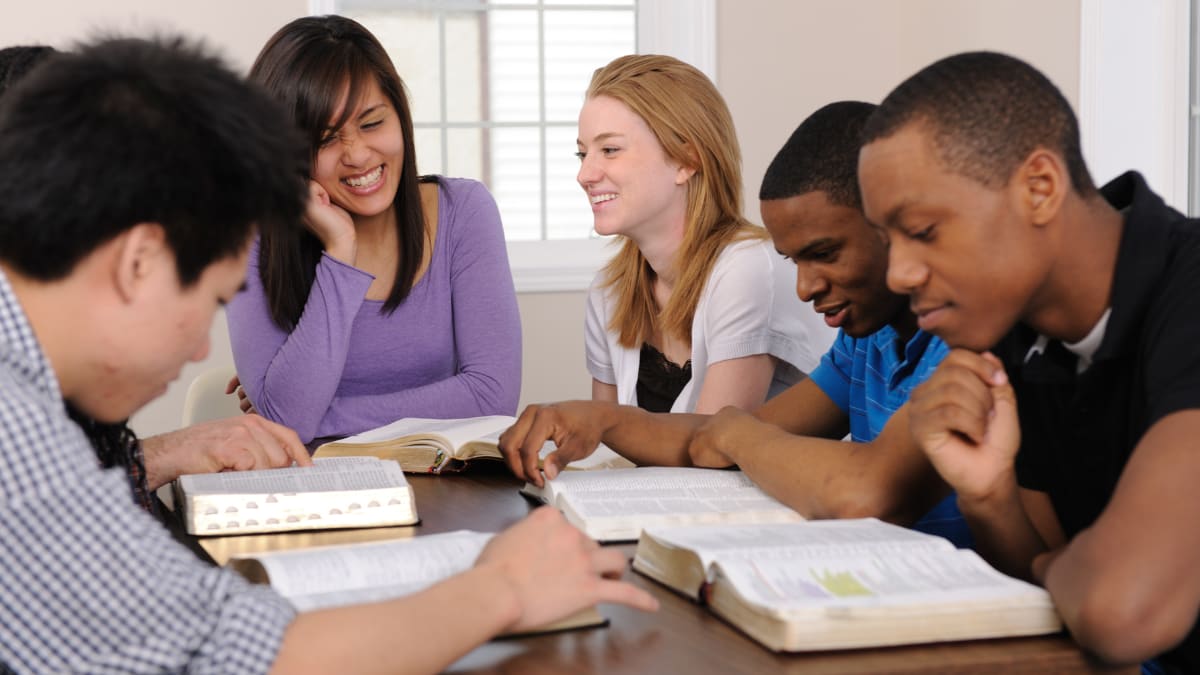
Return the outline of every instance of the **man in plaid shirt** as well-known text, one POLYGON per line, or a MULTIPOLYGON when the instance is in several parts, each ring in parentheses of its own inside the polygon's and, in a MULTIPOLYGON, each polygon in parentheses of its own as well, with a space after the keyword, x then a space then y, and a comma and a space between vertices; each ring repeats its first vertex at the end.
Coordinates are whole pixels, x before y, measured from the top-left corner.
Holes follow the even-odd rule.
POLYGON ((269 588, 251 586, 233 573, 199 561, 132 500, 125 468, 102 469, 87 435, 67 416, 66 407, 102 424, 118 423, 164 390, 185 362, 206 356, 212 316, 243 284, 249 242, 256 228, 293 227, 302 221, 308 170, 304 147, 273 103, 203 52, 184 43, 124 39, 102 42, 48 61, 0 100, 0 627, 0 669, 35 672, 239 672, 437 670, 494 633, 535 627, 597 602, 620 602, 651 610, 655 600, 633 586, 603 578, 624 569, 621 553, 599 549, 553 511, 544 508, 492 541, 471 570, 408 598, 300 615, 269 588))

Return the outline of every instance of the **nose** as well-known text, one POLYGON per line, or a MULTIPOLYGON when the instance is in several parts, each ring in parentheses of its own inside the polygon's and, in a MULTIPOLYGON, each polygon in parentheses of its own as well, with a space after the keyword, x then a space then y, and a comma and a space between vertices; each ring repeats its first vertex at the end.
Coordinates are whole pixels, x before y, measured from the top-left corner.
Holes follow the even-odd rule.
POLYGON ((353 167, 359 167, 366 163, 369 155, 370 151, 367 145, 357 133, 344 133, 340 139, 342 146, 342 160, 343 164, 353 167))
POLYGON ((910 294, 926 282, 929 274, 928 269, 913 247, 904 242, 902 237, 891 237, 888 256, 887 284, 890 290, 899 294, 910 294))
POLYGON ((598 182, 601 174, 596 163, 592 158, 592 153, 587 153, 581 160, 580 168, 577 174, 577 182, 586 190, 588 186, 598 182))
POLYGON ((799 261, 796 265, 796 293, 803 302, 811 302, 815 297, 828 291, 828 283, 824 276, 817 271, 814 266, 799 261))

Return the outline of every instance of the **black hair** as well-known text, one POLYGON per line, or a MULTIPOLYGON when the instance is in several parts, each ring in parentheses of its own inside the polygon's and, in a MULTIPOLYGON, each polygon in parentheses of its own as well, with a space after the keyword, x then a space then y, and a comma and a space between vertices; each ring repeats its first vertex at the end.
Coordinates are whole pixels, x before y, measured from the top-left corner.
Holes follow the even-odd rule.
POLYGON ((0 95, 4 94, 11 86, 22 79, 35 67, 57 53, 53 47, 38 45, 20 45, 0 49, 0 95))
MULTIPOLYGON (((302 17, 285 25, 268 40, 251 68, 250 77, 283 104, 309 143, 310 159, 314 159, 329 129, 339 129, 354 112, 372 80, 377 83, 395 110, 400 122, 404 150, 399 184, 394 200, 399 251, 395 281, 381 311, 390 314, 409 295, 425 254, 426 224, 420 196, 411 112, 403 82, 382 45, 365 27, 351 19, 339 16, 302 17), (333 119, 344 90, 347 98, 338 118, 333 119)), ((296 325, 309 296, 323 248, 316 236, 302 228, 264 236, 260 240, 259 262, 260 274, 273 321, 285 331, 296 325)))
POLYGON ((869 103, 854 101, 839 101, 827 105, 814 112, 799 125, 776 155, 766 170, 759 193, 759 200, 785 199, 816 191, 825 192, 832 203, 861 210, 861 200, 857 177, 857 164, 863 126, 877 106, 869 103))
POLYGON ((277 104, 257 88, 249 86, 213 55, 181 38, 139 39, 113 37, 50 58, 7 92, 0 104, 0 258, 22 274, 45 282, 63 278, 93 250, 139 223, 159 223, 174 254, 180 285, 188 288, 212 262, 240 253, 256 225, 264 230, 297 226, 307 195, 307 156, 302 142, 277 104))
POLYGON ((1004 185, 1018 166, 1039 146, 1062 155, 1075 191, 1084 196, 1095 192, 1095 187, 1082 156, 1078 123, 1074 113, 1061 92, 1041 72, 1017 58, 994 52, 968 52, 941 59, 905 80, 885 98, 864 128, 864 145, 891 135, 909 123, 927 124, 941 160, 948 169, 992 187, 1004 185))

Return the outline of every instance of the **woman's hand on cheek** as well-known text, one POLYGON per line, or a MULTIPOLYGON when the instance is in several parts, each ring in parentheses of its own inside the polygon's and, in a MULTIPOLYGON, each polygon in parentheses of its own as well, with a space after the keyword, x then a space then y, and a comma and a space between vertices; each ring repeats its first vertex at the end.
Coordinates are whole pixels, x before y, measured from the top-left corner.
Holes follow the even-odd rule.
POLYGON ((355 264, 356 250, 356 233, 352 217, 347 211, 332 202, 328 193, 318 182, 309 180, 309 198, 306 209, 305 218, 306 225, 318 238, 329 255, 351 265, 355 264))

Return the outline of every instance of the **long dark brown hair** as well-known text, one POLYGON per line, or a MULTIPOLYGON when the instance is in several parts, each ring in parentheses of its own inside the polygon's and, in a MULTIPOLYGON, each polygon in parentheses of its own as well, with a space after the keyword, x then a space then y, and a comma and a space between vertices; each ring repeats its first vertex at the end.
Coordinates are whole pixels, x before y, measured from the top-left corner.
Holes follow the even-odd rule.
MULTIPOLYGON (((394 202, 399 248, 396 281, 381 311, 391 312, 408 296, 424 256, 426 225, 421 202, 413 139, 413 124, 405 87, 384 48, 366 28, 351 19, 339 16, 304 17, 288 23, 270 38, 253 64, 249 78, 263 87, 291 112, 294 123, 307 136, 314 160, 327 129, 340 129, 354 112, 373 78, 387 97, 400 119, 404 145, 402 173, 394 202), (344 91, 347 97, 337 120, 333 117, 344 91)), ((259 264, 261 277, 273 321, 285 330, 291 330, 298 321, 312 287, 323 248, 319 239, 304 227, 285 230, 264 228, 260 237, 259 264)))

